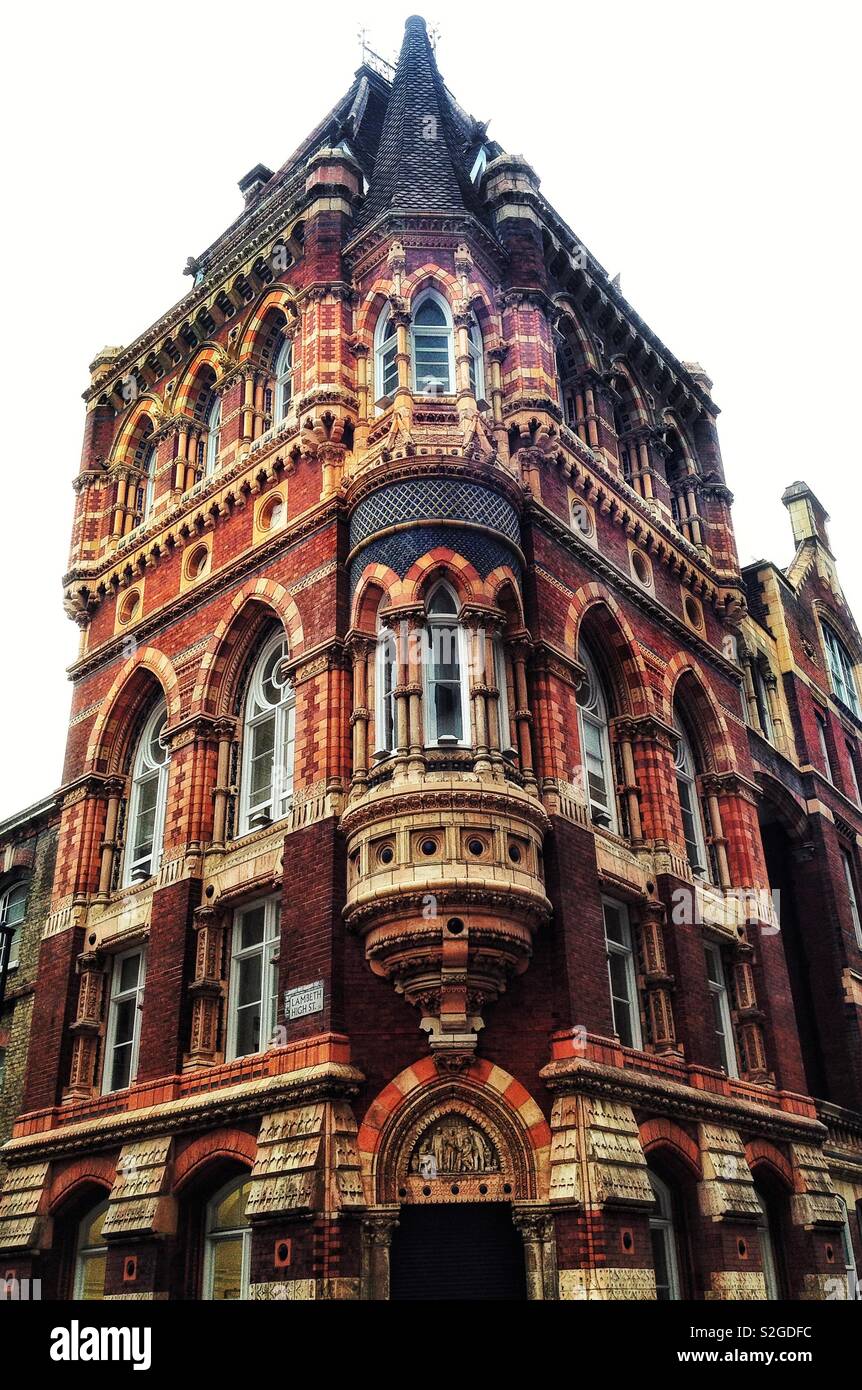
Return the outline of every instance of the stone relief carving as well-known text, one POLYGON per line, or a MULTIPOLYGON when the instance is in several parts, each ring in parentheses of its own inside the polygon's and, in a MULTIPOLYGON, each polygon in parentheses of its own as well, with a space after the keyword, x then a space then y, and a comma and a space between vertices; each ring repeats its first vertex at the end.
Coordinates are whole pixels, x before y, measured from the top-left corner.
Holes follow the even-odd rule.
POLYGON ((500 1163, 495 1148, 485 1134, 462 1116, 448 1115, 436 1121, 421 1137, 415 1147, 409 1163, 409 1171, 424 1178, 462 1174, 500 1172, 500 1163))

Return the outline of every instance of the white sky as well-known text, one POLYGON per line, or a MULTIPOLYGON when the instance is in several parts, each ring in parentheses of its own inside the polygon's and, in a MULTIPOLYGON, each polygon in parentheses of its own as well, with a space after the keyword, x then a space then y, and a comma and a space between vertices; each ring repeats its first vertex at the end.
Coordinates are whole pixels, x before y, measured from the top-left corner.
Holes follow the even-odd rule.
MULTIPOLYGON (((766 556, 786 566, 793 550, 780 492, 798 477, 810 482, 833 517, 831 534, 849 600, 862 618, 862 549, 858 537, 860 430, 852 404, 860 380, 859 21, 850 4, 615 0, 614 5, 494 5, 434 0, 425 17, 439 26, 438 61, 449 88, 503 145, 533 162, 547 196, 612 276, 620 271, 623 294, 681 360, 700 360, 713 379, 742 563, 766 556)), ((67 556, 89 363, 103 344, 127 344, 190 288, 181 267, 215 238, 241 209, 237 180, 259 160, 276 169, 347 89, 359 60, 357 29, 364 24, 370 45, 391 59, 400 45, 408 3, 370 0, 309 6, 193 0, 51 5, 37 2, 5 10, 6 59, 0 90, 7 210, 2 226, 2 372, 6 450, 0 506, 0 571, 6 662, 0 697, 5 744, 0 783, 0 817, 52 791, 60 779, 71 689, 64 672, 77 650, 77 629, 62 613, 60 580, 67 556)))

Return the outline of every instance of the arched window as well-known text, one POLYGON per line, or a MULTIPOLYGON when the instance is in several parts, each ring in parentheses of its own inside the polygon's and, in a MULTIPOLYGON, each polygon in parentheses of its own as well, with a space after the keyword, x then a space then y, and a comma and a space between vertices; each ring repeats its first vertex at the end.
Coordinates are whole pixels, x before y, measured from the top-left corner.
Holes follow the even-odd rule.
POLYGON ((656 1284, 656 1296, 658 1301, 674 1301, 682 1298, 673 1198, 670 1188, 650 1169, 649 1176, 656 1203, 656 1209, 649 1219, 650 1235, 656 1284))
POLYGON ((375 393, 377 408, 384 409, 384 402, 390 402, 398 387, 397 350, 397 329, 391 310, 387 308, 378 318, 375 333, 375 393))
POLYGON ((470 723, 467 684, 467 665, 464 632, 457 618, 459 606, 456 596, 447 583, 439 583, 430 596, 427 607, 427 623, 425 631, 425 707, 426 741, 431 746, 463 746, 468 743, 470 723))
POLYGON ((6 970, 14 968, 18 965, 21 933, 24 919, 27 895, 27 885, 19 882, 8 887, 0 896, 0 927, 7 928, 0 936, 0 974, 4 963, 4 954, 6 970))
POLYGON ((209 476, 217 470, 220 445, 221 415, 221 397, 216 393, 209 406, 206 417, 207 433, 205 445, 205 475, 209 476))
POLYGON ((124 881, 126 885, 146 880, 157 872, 161 858, 167 788, 169 753, 161 739, 167 722, 167 710, 163 698, 152 709, 137 744, 133 762, 126 842, 124 881))
POLYGON ((777 1244, 779 1239, 778 1220, 773 1199, 755 1182, 755 1195, 759 1208, 759 1212, 756 1223, 761 1256, 762 1269, 766 1287, 766 1297, 770 1300, 778 1300, 782 1297, 777 1256, 777 1244))
POLYGON ((221 1188, 207 1205, 205 1225, 205 1243, 203 1299, 215 1301, 246 1300, 249 1296, 251 1241, 251 1228, 245 1211, 251 1187, 248 1176, 241 1176, 221 1188))
POLYGON ((278 423, 285 419, 289 411, 292 397, 293 383, 292 341, 285 337, 278 352, 274 366, 275 382, 274 423, 278 423))
POLYGON ((678 798, 681 811, 685 844, 688 860, 694 874, 700 876, 706 873, 708 861, 700 801, 696 780, 696 766, 692 745, 682 722, 677 715, 674 726, 677 734, 677 745, 675 759, 675 770, 678 798))
POLYGON ((518 752, 513 742, 510 712, 508 670, 505 642, 500 635, 495 635, 493 639, 494 669, 498 693, 497 712, 499 730, 500 750, 505 753, 513 753, 518 752))
POLYGON ((282 818, 287 814, 292 800, 295 739, 295 693, 285 668, 288 655, 287 641, 280 631, 266 644, 252 671, 245 705, 240 833, 244 834, 282 818))
POLYGON ((451 313, 445 300, 436 291, 427 291, 414 304, 411 330, 414 389, 418 394, 437 395, 452 393, 454 380, 454 343, 451 313))
POLYGON ((854 670, 854 663, 847 648, 841 639, 829 625, 824 622, 822 628, 828 659, 832 686, 834 693, 855 715, 860 716, 860 705, 854 670))
POLYGON ((470 388, 477 401, 483 400, 485 393, 483 342, 478 321, 474 317, 471 322, 468 335, 469 373, 470 388))
POLYGON ((75 1300, 95 1301, 104 1299, 107 1254, 107 1243, 102 1233, 102 1227, 108 1211, 108 1201, 104 1200, 89 1211, 79 1223, 75 1248, 73 1296, 75 1300))
POLYGON ((393 631, 381 624, 378 631, 375 671, 375 754, 380 758, 393 752, 396 746, 397 737, 394 690, 397 682, 397 636, 393 631))
POLYGON ((141 463, 142 471, 144 476, 142 510, 142 521, 146 520, 152 510, 155 493, 157 449, 155 444, 150 444, 146 447, 141 463))
POLYGON ((613 769, 609 736, 608 707, 602 680, 590 652, 583 645, 580 650, 580 658, 587 677, 578 690, 579 726, 586 794, 593 823, 616 831, 618 824, 613 769))

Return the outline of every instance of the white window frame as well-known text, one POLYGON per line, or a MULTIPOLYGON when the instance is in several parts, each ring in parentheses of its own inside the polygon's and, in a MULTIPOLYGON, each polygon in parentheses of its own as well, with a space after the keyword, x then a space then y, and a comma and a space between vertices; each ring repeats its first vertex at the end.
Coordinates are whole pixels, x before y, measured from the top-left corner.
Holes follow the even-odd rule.
POLYGON ((153 442, 147 448, 142 461, 142 467, 144 475, 144 495, 142 513, 142 522, 146 521, 152 510, 154 501, 156 477, 157 447, 153 442))
POLYGON ((656 1211, 649 1215, 649 1226, 651 1238, 657 1235, 662 1241, 668 1280, 669 1301, 679 1301, 682 1297, 678 1258, 676 1224, 674 1218, 672 1193, 670 1189, 652 1169, 648 1169, 648 1174, 656 1202, 656 1211))
POLYGON ((855 672, 855 664, 843 640, 826 621, 822 621, 821 626, 832 687, 835 696, 857 716, 862 715, 855 672))
POLYGON ((109 1202, 106 1198, 83 1216, 79 1222, 76 1236, 73 1290, 73 1299, 77 1301, 83 1300, 85 1262, 94 1257, 98 1257, 106 1261, 107 1253, 107 1243, 95 1246, 81 1246, 81 1229, 86 1223, 89 1228, 99 1216, 107 1213, 109 1202))
POLYGON ((760 731, 765 739, 771 743, 774 743, 774 727, 768 689, 766 682, 756 659, 752 664, 752 677, 760 731))
POLYGON ((425 744, 431 748, 466 748, 472 746, 472 733, 470 719, 469 670, 466 634, 460 619, 460 603, 454 591, 448 583, 441 581, 429 594, 423 637, 423 692, 425 744), (433 698, 434 688, 438 682, 434 676, 435 629, 444 628, 456 631, 456 640, 461 706, 461 738, 450 735, 438 735, 436 724, 436 705, 433 698), (451 613, 432 614, 430 609, 436 595, 442 589, 447 590, 453 601, 456 610, 451 613))
POLYGON ((819 745, 825 768, 825 773, 828 780, 833 786, 835 782, 833 769, 829 751, 827 735, 827 720, 825 715, 821 714, 819 710, 815 709, 815 721, 817 726, 819 745))
POLYGON ((619 826, 615 774, 611 747, 607 697, 604 684, 591 654, 587 648, 582 645, 579 655, 587 675, 586 687, 581 687, 578 692, 578 720, 585 795, 591 820, 616 834, 619 826), (598 759, 601 770, 600 780, 604 785, 606 804, 594 793, 589 771, 587 733, 588 727, 595 732, 599 745, 599 755, 593 748, 590 752, 594 760, 598 759))
POLYGON ((848 1206, 844 1198, 839 1194, 838 1199, 841 1204, 844 1215, 841 1236, 845 1270, 847 1281, 847 1294, 848 1300, 857 1301, 862 1295, 859 1280, 855 1253, 853 1245, 848 1206))
POLYGON ((157 726, 167 716, 166 701, 160 698, 149 715, 137 743, 133 762, 125 839, 124 861, 122 882, 125 887, 144 881, 158 873, 162 855, 170 760, 167 750, 163 763, 156 763, 150 756, 150 748, 157 726), (138 823, 140 818, 142 788, 153 780, 157 782, 152 847, 150 856, 135 854, 138 823))
POLYGON ((471 321, 468 333, 468 341, 470 384, 472 392, 477 402, 484 400, 485 394, 484 352, 483 339, 480 326, 474 315, 471 321))
POLYGON ((709 877, 709 859, 693 749, 681 721, 677 716, 674 726, 677 736, 677 746, 674 763, 678 797, 682 819, 686 853, 690 868, 696 877, 709 877), (693 837, 686 833, 686 811, 689 815, 693 837), (692 849, 694 849, 698 862, 692 863, 692 849), (685 787, 685 800, 682 794, 685 787))
POLYGON ((387 306, 379 315, 375 326, 374 347, 375 410, 380 414, 387 407, 380 402, 392 400, 398 388, 398 366, 397 362, 398 344, 397 327, 391 309, 387 306), (391 390, 386 390, 385 379, 386 375, 385 360, 391 353, 394 378, 391 384, 391 390))
POLYGON ((275 396, 273 404, 273 423, 278 424, 288 417, 293 397, 293 362, 292 358, 293 346, 292 340, 285 336, 278 352, 274 366, 275 384, 275 396))
POLYGON ((517 749, 513 741, 510 711, 508 680, 508 668, 505 641, 500 634, 493 636, 494 669, 498 692, 497 712, 501 752, 508 754, 517 754, 517 749))
POLYGON ((410 336, 411 376, 414 394, 432 397, 446 397, 456 394, 454 330, 451 308, 447 300, 437 290, 429 289, 420 294, 412 306, 410 336), (433 339, 446 339, 448 351, 448 391, 423 391, 417 379, 417 330, 415 322, 416 316, 422 305, 428 301, 433 301, 441 308, 445 321, 443 325, 437 326, 431 325, 418 327, 418 336, 433 339))
POLYGON ((222 398, 217 391, 207 413, 206 421, 207 431, 205 454, 205 476, 210 476, 215 473, 218 467, 218 459, 220 447, 222 398))
POLYGON ((382 624, 378 631, 375 659, 375 743, 374 756, 381 759, 389 756, 395 751, 397 744, 397 711, 394 692, 398 676, 397 645, 398 639, 397 634, 382 624))
POLYGON ((603 921, 608 968, 609 990, 614 1031, 616 1037, 621 1037, 617 1023, 616 998, 611 963, 612 955, 623 960, 627 994, 624 1002, 628 1005, 632 1036, 630 1043, 622 1041, 623 1045, 640 1050, 642 1046, 642 1035, 640 1015, 640 1001, 637 983, 637 972, 630 916, 627 904, 609 897, 602 897, 603 921), (618 913, 622 942, 615 941, 608 935, 608 909, 618 913))
POLYGON ((841 846, 840 850, 851 913, 857 944, 862 950, 862 919, 856 885, 856 876, 852 856, 849 850, 841 846))
POLYGON ((293 683, 287 678, 281 687, 285 693, 278 705, 268 703, 263 686, 263 676, 270 657, 279 648, 283 648, 283 659, 287 660, 289 654, 285 634, 279 630, 266 644, 255 661, 246 695, 243 720, 243 747, 240 798, 240 836, 283 819, 288 815, 292 804, 295 772, 295 740, 296 698, 293 683), (269 783, 269 795, 252 803, 252 753, 256 729, 270 719, 274 721, 273 749, 269 783), (260 825, 251 824, 254 817, 260 820, 260 825), (255 713, 250 713, 256 703, 259 707, 255 713))
POLYGON ((279 1005, 279 988, 278 984, 280 935, 280 900, 276 895, 246 903, 234 912, 232 927, 226 1058, 228 1062, 238 1060, 238 1056, 252 1056, 268 1050, 278 1023, 279 1005), (237 1054, 237 1041, 239 1018, 239 989, 242 963, 259 955, 261 959, 260 1014, 258 1047, 256 1052, 237 1054), (245 917, 262 909, 264 913, 263 940, 247 947, 241 945, 242 924, 245 917), (273 1013, 270 1030, 267 1032, 264 1010, 267 1001, 273 1013))
POLYGON ((233 1190, 249 1183, 251 1174, 243 1173, 220 1188, 207 1203, 205 1215, 203 1301, 213 1301, 214 1258, 213 1253, 215 1245, 232 1240, 241 1240, 241 1272, 240 1277, 241 1299, 236 1301, 248 1301, 250 1290, 251 1232, 250 1221, 243 1226, 213 1232, 209 1229, 214 1208, 226 1199, 233 1190))
POLYGON ((0 939, 0 966, 2 966, 2 953, 6 954, 6 969, 11 970, 17 968, 19 962, 20 942, 25 919, 28 890, 26 882, 18 881, 8 886, 0 896, 0 924, 6 926, 10 920, 10 907, 21 903, 21 916, 13 921, 15 929, 11 936, 0 939))
POLYGON ((146 948, 142 945, 118 954, 112 959, 102 1082, 102 1094, 108 1094, 127 1089, 133 1085, 137 1076, 146 970, 146 948), (132 1038, 128 1042, 131 1051, 128 1082, 123 1086, 113 1086, 114 1054, 117 1043, 116 1036, 119 1005, 134 998, 132 1038), (127 960, 138 957, 138 971, 135 987, 121 991, 118 987, 123 963, 127 960))
POLYGON ((715 1035, 718 1039, 723 1062, 722 1068, 729 1078, 737 1078, 739 1073, 731 1010, 729 989, 725 967, 720 946, 714 941, 704 940, 704 949, 707 965, 706 971, 708 991, 713 1004, 718 1010, 721 1029, 717 1026, 717 1022, 713 1019, 715 1035), (713 965, 712 975, 709 968, 710 960, 713 965))

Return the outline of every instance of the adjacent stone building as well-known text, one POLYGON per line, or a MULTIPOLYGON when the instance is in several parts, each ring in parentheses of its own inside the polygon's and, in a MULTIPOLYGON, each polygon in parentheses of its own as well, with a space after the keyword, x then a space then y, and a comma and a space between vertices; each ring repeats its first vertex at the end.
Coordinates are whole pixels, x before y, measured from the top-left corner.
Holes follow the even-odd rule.
POLYGON ((862 944, 850 890, 859 871, 860 639, 840 595, 821 510, 801 484, 787 496, 799 549, 787 575, 766 564, 740 571, 709 378, 662 344, 542 194, 533 168, 497 145, 443 85, 422 20, 410 18, 396 71, 367 56, 346 95, 277 173, 258 165, 241 182, 245 210, 190 267, 189 294, 128 347, 104 349, 92 366, 65 603, 82 631, 60 804, 57 868, 40 951, 26 1079, 0 1203, 4 1267, 42 1280, 43 1297, 198 1299, 847 1297, 862 1250, 858 1220, 862 944), (818 762, 818 709, 833 762, 818 762))

